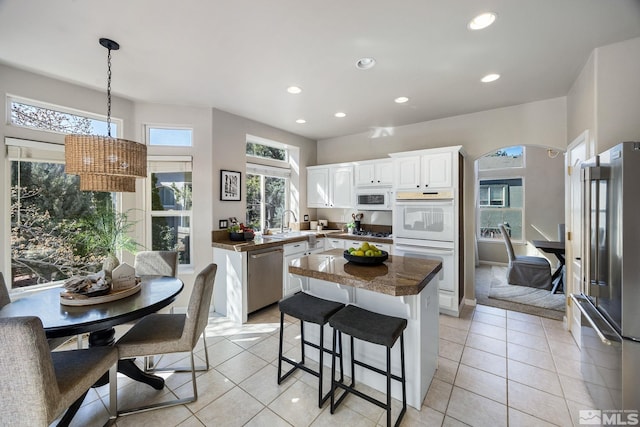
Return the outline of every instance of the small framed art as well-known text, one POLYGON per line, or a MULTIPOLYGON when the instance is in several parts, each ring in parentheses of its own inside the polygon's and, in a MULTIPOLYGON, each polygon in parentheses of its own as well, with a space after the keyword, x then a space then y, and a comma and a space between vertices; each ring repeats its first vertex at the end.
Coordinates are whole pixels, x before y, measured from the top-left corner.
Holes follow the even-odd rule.
POLYGON ((241 172, 231 171, 225 170, 221 170, 221 179, 220 200, 225 201, 241 201, 241 172))

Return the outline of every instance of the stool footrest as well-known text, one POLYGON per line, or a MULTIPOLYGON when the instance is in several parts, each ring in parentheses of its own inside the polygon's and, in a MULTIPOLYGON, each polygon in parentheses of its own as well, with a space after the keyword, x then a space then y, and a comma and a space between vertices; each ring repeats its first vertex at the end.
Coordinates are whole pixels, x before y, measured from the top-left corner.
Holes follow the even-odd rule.
MULTIPOLYGON (((354 359, 353 364, 358 365, 373 371, 386 377, 387 376, 387 372, 376 367, 367 364, 358 360, 354 359)), ((402 382, 403 381, 402 377, 392 374, 389 376, 394 380, 402 382)))

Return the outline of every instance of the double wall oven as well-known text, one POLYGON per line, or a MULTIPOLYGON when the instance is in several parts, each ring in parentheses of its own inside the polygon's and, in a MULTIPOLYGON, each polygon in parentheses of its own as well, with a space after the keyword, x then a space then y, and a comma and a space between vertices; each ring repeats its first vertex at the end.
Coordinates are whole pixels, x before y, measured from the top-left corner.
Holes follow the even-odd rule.
POLYGON ((400 192, 396 193, 393 221, 394 245, 394 255, 417 257, 442 262, 442 268, 437 277, 440 293, 440 307, 454 309, 459 305, 454 293, 457 282, 455 248, 456 234, 456 210, 452 191, 443 191, 415 192, 400 192))

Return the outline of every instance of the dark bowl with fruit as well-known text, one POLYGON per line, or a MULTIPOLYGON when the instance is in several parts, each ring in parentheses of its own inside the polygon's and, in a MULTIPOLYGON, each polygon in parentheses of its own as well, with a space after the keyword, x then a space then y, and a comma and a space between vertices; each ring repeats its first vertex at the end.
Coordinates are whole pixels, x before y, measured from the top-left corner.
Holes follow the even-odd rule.
POLYGON ((231 241, 248 241, 253 240, 255 236, 254 232, 251 228, 245 227, 242 223, 239 225, 233 225, 226 230, 229 232, 229 237, 231 241))
POLYGON ((237 232, 231 231, 229 233, 229 237, 231 241, 244 241, 245 239, 244 232, 242 231, 237 232))
POLYGON ((376 251, 374 254, 366 255, 366 253, 363 255, 355 254, 359 251, 352 251, 351 253, 346 249, 343 254, 344 258, 348 261, 355 264, 372 266, 373 265, 379 265, 388 259, 388 252, 384 251, 376 251))

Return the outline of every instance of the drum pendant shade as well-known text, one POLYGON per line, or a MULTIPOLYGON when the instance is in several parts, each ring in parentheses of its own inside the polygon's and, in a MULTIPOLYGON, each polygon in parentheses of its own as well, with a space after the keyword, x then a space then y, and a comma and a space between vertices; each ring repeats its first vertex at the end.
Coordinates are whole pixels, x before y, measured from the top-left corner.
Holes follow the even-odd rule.
POLYGON ((74 134, 65 136, 65 173, 80 175, 80 190, 85 191, 128 192, 135 192, 135 177, 147 177, 147 149, 146 145, 123 139, 111 137, 111 49, 118 50, 120 45, 108 39, 100 39, 100 44, 109 49, 108 60, 108 85, 107 89, 108 101, 107 124, 108 136, 74 134))

